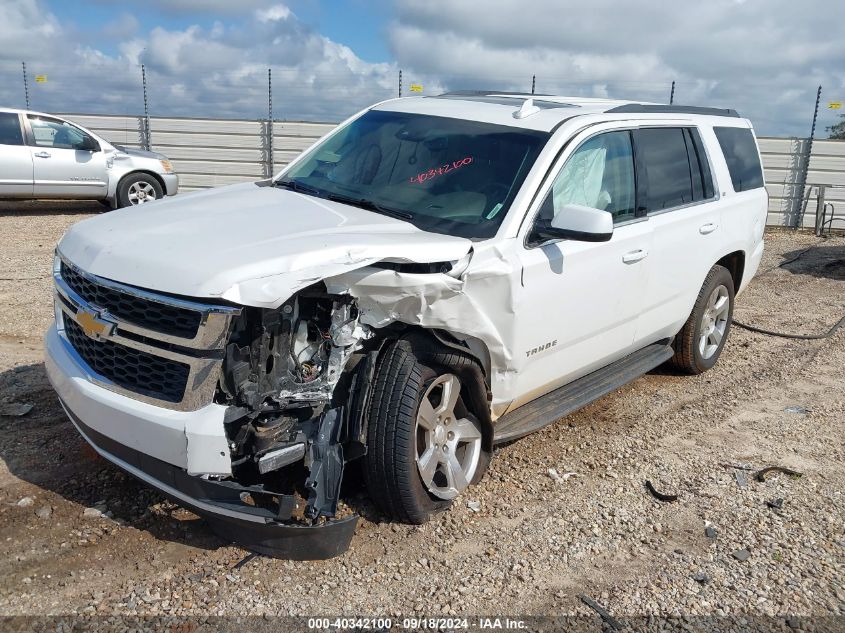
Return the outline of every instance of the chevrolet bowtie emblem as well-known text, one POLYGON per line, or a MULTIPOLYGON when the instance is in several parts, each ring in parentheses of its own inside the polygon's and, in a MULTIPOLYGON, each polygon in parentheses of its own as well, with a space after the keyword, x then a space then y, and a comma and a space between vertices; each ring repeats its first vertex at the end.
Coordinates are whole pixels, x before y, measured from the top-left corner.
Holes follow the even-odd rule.
POLYGON ((101 312, 82 308, 78 308, 76 315, 76 321, 81 327, 84 333, 89 337, 97 340, 107 338, 113 334, 116 324, 102 317, 101 312))

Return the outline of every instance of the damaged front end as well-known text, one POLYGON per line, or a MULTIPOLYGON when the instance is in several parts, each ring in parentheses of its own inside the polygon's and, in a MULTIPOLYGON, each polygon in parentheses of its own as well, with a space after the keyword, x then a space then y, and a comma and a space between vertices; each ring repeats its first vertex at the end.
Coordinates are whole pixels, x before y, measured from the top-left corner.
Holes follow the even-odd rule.
POLYGON ((327 550, 323 533, 327 530, 334 542, 329 548, 333 556, 347 549, 358 515, 338 508, 345 463, 365 454, 364 401, 368 374, 373 372, 375 356, 367 347, 373 331, 360 323, 356 300, 348 295, 329 294, 321 283, 299 292, 275 309, 248 307, 234 320, 227 345, 215 402, 227 406, 224 424, 232 461, 232 482, 238 487, 240 501, 270 513, 277 527, 296 529, 295 552, 291 551, 289 535, 282 529, 275 544, 269 531, 260 544, 245 541, 236 528, 220 533, 258 552, 288 558, 324 558, 327 550))

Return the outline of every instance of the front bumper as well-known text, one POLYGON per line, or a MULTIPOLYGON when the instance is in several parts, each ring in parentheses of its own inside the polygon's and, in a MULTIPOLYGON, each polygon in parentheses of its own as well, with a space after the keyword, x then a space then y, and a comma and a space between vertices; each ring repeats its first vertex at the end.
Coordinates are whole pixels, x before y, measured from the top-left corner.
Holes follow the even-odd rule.
POLYGON ((48 377, 71 421, 86 441, 103 457, 173 500, 207 519, 211 528, 223 538, 256 552, 270 556, 298 560, 326 559, 341 554, 348 548, 357 523, 357 515, 312 526, 281 522, 287 519, 293 503, 293 497, 275 494, 256 486, 247 487, 228 480, 218 481, 190 474, 191 472, 220 473, 224 460, 226 473, 232 472, 228 451, 209 451, 208 447, 225 445, 223 422, 224 407, 212 404, 193 412, 174 411, 137 401, 94 384, 88 380, 85 366, 75 357, 73 349, 53 325, 48 332, 45 341, 45 363, 48 377), (247 496, 269 495, 279 500, 279 513, 245 502, 247 496), (188 428, 203 430, 209 435, 192 446, 188 428))
POLYGON ((165 186, 165 194, 168 196, 172 196, 178 193, 179 178, 177 174, 171 173, 165 174, 159 174, 163 181, 165 186))
POLYGON ((93 371, 83 362, 71 345, 53 324, 45 336, 45 365, 48 377, 63 403, 93 429, 125 445, 194 474, 231 475, 231 463, 223 421, 226 407, 211 403, 195 411, 177 411, 143 402, 95 384, 92 380, 93 371))

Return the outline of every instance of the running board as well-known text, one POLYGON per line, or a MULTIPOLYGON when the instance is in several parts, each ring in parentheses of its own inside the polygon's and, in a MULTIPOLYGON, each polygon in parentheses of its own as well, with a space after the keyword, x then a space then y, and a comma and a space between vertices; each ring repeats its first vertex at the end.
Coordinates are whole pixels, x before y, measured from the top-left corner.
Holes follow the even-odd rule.
POLYGON ((499 418, 494 425, 494 443, 498 444, 514 440, 539 430, 602 397, 662 364, 674 355, 670 342, 662 341, 644 348, 534 400, 499 418))

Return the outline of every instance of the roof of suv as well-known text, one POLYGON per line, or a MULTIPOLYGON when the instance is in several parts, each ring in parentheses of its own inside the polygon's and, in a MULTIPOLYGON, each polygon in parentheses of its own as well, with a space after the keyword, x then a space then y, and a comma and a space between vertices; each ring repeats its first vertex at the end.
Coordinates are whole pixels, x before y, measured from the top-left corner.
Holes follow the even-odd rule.
POLYGON ((408 97, 386 101, 373 108, 379 110, 423 114, 480 121, 542 131, 550 131, 562 122, 573 117, 592 114, 637 115, 701 115, 740 118, 735 110, 692 106, 677 106, 635 101, 505 92, 481 91, 456 91, 433 97, 408 97), (530 98, 534 107, 527 111, 520 117, 515 115, 530 98))

